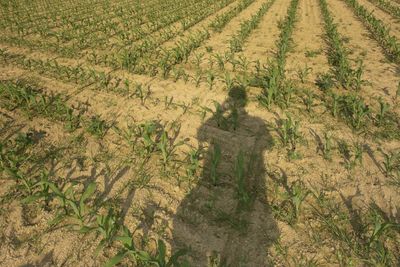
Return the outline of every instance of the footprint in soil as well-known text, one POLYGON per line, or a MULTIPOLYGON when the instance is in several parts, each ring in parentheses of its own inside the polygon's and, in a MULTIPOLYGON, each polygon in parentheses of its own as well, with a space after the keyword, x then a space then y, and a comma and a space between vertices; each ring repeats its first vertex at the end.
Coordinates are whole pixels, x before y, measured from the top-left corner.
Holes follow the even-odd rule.
POLYGON ((273 145, 272 138, 268 131, 265 123, 262 119, 249 115, 245 110, 247 99, 246 90, 237 87, 230 90, 227 100, 221 104, 216 103, 216 113, 198 129, 198 139, 204 152, 204 166, 201 179, 182 201, 177 210, 173 223, 173 242, 172 254, 183 248, 187 248, 186 260, 193 266, 267 266, 272 265, 268 260, 268 248, 279 236, 278 228, 268 205, 266 191, 267 187, 264 166, 264 156, 273 145))

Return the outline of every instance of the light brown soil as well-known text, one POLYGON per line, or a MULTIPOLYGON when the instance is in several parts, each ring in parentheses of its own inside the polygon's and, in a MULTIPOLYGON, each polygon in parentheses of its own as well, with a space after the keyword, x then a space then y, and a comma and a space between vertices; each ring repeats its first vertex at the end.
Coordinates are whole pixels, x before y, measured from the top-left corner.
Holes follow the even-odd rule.
MULTIPOLYGON (((51 171, 56 181, 96 182, 95 199, 104 204, 99 212, 103 214, 110 205, 120 212, 119 222, 129 228, 133 234, 136 246, 154 254, 157 239, 165 240, 168 256, 186 246, 190 248, 184 257, 193 266, 309 266, 313 261, 322 266, 341 266, 335 253, 341 244, 321 228, 315 212, 316 198, 313 193, 331 197, 337 204, 336 208, 351 216, 345 227, 352 228, 353 218, 375 205, 394 223, 400 223, 400 199, 399 188, 389 183, 389 179, 385 173, 383 152, 400 151, 400 141, 380 139, 373 134, 377 127, 373 126, 364 132, 356 131, 343 120, 332 116, 328 103, 322 100, 328 96, 314 85, 318 73, 328 72, 330 67, 327 60, 323 21, 318 0, 300 0, 292 40, 293 46, 287 56, 286 75, 296 83, 297 90, 289 107, 274 105, 269 109, 262 107, 257 100, 262 88, 246 87, 248 100, 245 107, 238 107, 238 127, 219 125, 214 103, 222 105, 224 118, 232 118, 232 98, 219 80, 211 91, 203 79, 198 88, 190 81, 166 79, 133 74, 123 70, 114 71, 107 67, 94 66, 81 59, 66 59, 54 54, 0 44, 1 48, 37 59, 55 59, 61 64, 91 68, 149 86, 151 92, 143 104, 139 98, 123 96, 95 85, 85 86, 62 81, 51 75, 40 74, 38 70, 26 70, 12 62, 0 62, 0 81, 23 79, 42 89, 48 95, 62 94, 67 105, 85 109, 84 119, 97 115, 112 125, 103 138, 98 138, 88 133, 84 125, 73 132, 66 131, 64 122, 52 120, 40 114, 31 115, 21 107, 11 110, 0 104, 0 141, 14 140, 19 133, 33 132, 37 137, 31 151, 33 155, 42 157, 42 166, 51 171), (168 165, 163 165, 160 150, 152 151, 142 170, 140 165, 144 160, 117 129, 128 130, 129 124, 139 124, 154 120, 168 130, 170 144, 184 143, 176 148, 168 165), (292 160, 288 155, 288 148, 283 145, 280 131, 282 122, 289 115, 300 123, 299 130, 301 137, 295 149, 300 156, 292 160), (295 183, 302 183, 309 192, 299 211, 297 222, 292 225, 278 212, 288 215, 289 195, 295 183), (246 167, 246 185, 252 197, 248 208, 243 210, 238 200, 237 159, 242 152, 246 167), (188 152, 201 147, 200 165, 192 178, 188 178, 188 152), (212 160, 217 144, 221 147, 221 163, 217 166, 218 181, 215 186, 211 180, 212 160), (331 160, 324 159, 321 147, 326 132, 331 134, 333 143, 331 160), (363 146, 362 163, 349 168, 356 142, 363 146), (303 90, 311 90, 316 96, 310 112, 305 110, 303 90), (296 71, 307 67, 312 68, 304 83, 300 83, 296 71), (348 159, 339 148, 344 142, 351 150, 348 159), (314 56, 307 56, 308 52, 316 52, 314 56), (54 152, 53 158, 45 152, 54 152)), ((101 239, 93 233, 82 234, 66 227, 49 228, 48 222, 54 218, 56 212, 35 204, 23 204, 12 194, 18 191, 13 180, 0 179, 0 266, 101 266, 121 249, 120 245, 108 246, 95 257, 96 247, 101 239)), ((327 3, 341 35, 347 39, 345 45, 351 52, 351 60, 362 58, 365 69, 364 77, 370 84, 364 85, 358 95, 363 97, 374 111, 378 110, 377 97, 381 97, 391 105, 391 110, 399 114, 399 99, 394 99, 399 79, 398 66, 388 61, 379 45, 343 1, 331 0, 327 3)), ((278 24, 286 15, 290 0, 277 0, 246 41, 241 55, 251 62, 258 60, 264 64, 273 57, 279 32, 278 24)), ((229 40, 239 28, 240 22, 254 14, 265 1, 257 0, 228 24, 221 33, 215 33, 193 53, 206 53, 206 47, 213 47, 212 53, 224 54, 229 48, 229 40)), ((190 74, 194 71, 191 54, 188 64, 178 65, 190 74)), ((208 25, 215 14, 192 29, 208 25)), ((137 266, 131 261, 125 259, 120 266, 137 266)), ((205 70, 210 70, 206 56, 201 66, 205 70)), ((172 48, 178 37, 162 46, 172 48)), ((353 265, 364 266, 358 257, 353 265)), ((232 7, 236 2, 221 10, 218 14, 232 7)), ((334 88, 341 93, 347 93, 341 88, 334 88)), ((34 165, 31 173, 38 173, 34 165)), ((230 70, 232 77, 238 74, 230 70)))

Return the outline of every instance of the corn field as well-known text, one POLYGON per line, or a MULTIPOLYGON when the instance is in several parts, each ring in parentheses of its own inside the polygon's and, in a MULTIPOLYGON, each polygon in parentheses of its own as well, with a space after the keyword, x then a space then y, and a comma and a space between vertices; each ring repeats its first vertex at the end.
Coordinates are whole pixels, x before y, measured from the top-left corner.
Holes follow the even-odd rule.
POLYGON ((250 266, 400 266, 400 1, 396 0, 96 0, 31 0, 0 1, 0 266, 120 266, 197 267, 250 266))

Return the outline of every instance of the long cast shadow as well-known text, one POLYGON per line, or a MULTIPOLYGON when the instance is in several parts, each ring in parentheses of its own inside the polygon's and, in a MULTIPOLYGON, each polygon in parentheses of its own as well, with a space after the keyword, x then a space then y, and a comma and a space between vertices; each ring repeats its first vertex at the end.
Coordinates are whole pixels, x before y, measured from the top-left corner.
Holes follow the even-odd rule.
POLYGON ((216 113, 198 129, 198 139, 201 146, 205 148, 203 172, 200 181, 181 202, 173 221, 173 253, 182 248, 188 248, 187 259, 192 266, 269 266, 273 264, 268 261, 268 248, 279 236, 278 228, 267 203, 264 163, 264 153, 273 146, 272 138, 268 131, 265 123, 262 119, 249 115, 246 111, 247 96, 244 88, 233 88, 229 93, 227 100, 220 105, 216 104, 216 113), (220 161, 218 162, 218 152, 220 150, 220 161))

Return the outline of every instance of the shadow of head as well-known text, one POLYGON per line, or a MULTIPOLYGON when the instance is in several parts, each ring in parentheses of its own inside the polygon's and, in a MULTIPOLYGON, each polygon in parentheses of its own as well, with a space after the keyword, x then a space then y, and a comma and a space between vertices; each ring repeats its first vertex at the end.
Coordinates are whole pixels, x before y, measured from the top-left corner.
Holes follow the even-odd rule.
POLYGON ((234 86, 229 90, 228 97, 229 97, 227 101, 232 104, 236 107, 244 107, 246 106, 248 101, 247 94, 247 93, 244 87, 242 86, 234 86))

